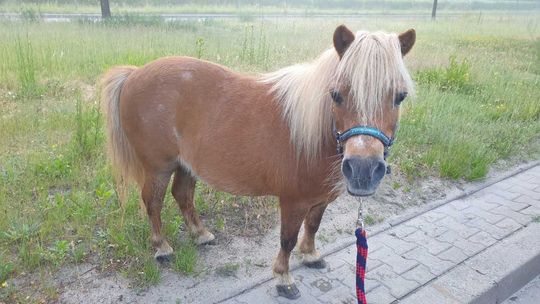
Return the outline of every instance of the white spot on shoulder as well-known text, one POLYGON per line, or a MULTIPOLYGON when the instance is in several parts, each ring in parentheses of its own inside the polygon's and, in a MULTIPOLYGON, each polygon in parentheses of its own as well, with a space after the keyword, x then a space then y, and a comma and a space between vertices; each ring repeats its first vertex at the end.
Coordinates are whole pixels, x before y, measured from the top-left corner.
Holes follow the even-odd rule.
POLYGON ((190 80, 193 78, 193 74, 192 71, 182 71, 181 74, 182 79, 185 80, 190 80))

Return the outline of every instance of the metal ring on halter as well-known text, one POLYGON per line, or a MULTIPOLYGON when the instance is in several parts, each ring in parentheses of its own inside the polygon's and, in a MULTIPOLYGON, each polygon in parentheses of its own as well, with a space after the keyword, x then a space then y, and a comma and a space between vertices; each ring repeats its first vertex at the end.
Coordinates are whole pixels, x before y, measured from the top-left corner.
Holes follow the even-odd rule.
POLYGON ((361 197, 357 197, 358 203, 359 203, 358 210, 357 221, 356 226, 360 228, 364 229, 364 225, 363 208, 363 200, 361 197))

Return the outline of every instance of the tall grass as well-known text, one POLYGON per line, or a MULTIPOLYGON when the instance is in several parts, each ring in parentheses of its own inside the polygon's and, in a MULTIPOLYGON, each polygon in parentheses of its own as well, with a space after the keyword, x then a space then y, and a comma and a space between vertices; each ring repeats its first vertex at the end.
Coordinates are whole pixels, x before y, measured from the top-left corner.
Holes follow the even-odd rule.
POLYGON ((37 97, 40 93, 40 88, 37 81, 36 76, 36 65, 34 61, 34 55, 32 46, 30 41, 27 34, 23 39, 19 36, 16 37, 15 52, 18 66, 17 67, 18 76, 20 85, 19 92, 23 97, 37 97))

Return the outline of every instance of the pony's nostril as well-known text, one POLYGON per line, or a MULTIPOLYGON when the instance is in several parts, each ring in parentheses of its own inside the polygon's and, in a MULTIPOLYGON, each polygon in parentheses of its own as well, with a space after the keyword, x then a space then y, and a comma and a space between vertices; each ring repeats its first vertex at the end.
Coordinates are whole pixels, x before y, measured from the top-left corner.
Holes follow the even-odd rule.
POLYGON ((373 179, 377 180, 382 178, 385 175, 386 171, 386 165, 384 161, 380 160, 376 163, 373 173, 373 179))
POLYGON ((348 179, 352 178, 353 174, 353 170, 352 165, 349 159, 345 159, 342 164, 342 171, 344 176, 348 179))

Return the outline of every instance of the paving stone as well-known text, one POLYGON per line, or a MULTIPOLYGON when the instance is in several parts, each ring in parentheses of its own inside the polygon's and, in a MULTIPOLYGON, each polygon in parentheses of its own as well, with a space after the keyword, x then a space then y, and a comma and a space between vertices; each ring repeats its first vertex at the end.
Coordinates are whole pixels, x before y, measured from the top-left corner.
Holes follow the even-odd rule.
POLYGON ((514 220, 510 218, 506 218, 502 220, 499 222, 495 225, 511 233, 523 227, 523 226, 514 220))
POLYGON ((437 255, 440 259, 452 262, 455 264, 458 264, 467 259, 467 255, 459 248, 455 246, 452 246, 452 247, 445 251, 437 255))
POLYGON ((530 196, 526 195, 522 195, 513 200, 513 202, 518 203, 540 207, 540 200, 531 198, 530 196))
POLYGON ((489 223, 483 219, 479 218, 468 222, 467 225, 477 228, 482 231, 486 232, 496 239, 501 240, 512 232, 489 223))
POLYGON ((426 266, 422 265, 419 265, 414 268, 402 274, 402 276, 406 279, 415 281, 420 284, 422 285, 435 278, 435 275, 429 271, 429 270, 426 266))
POLYGON ((488 247, 495 243, 497 240, 491 236, 491 235, 484 231, 480 231, 480 232, 470 237, 469 238, 468 240, 472 242, 480 244, 485 247, 488 247))
POLYGON ((520 211, 520 213, 531 216, 531 218, 535 217, 536 216, 540 216, 540 207, 532 206, 530 206, 520 211))
POLYGON ((422 231, 418 231, 404 238, 406 240, 413 242, 422 246, 428 250, 431 254, 436 255, 447 249, 451 247, 450 243, 441 242, 434 238, 427 235, 427 233, 422 231))
MULTIPOLYGON (((455 219, 452 217, 448 217, 441 219, 438 223, 439 225, 443 225, 445 226, 450 230, 455 232, 460 236, 465 239, 475 234, 480 231, 478 228, 469 226, 459 222, 455 219)), ((470 221, 470 219, 466 221, 470 221)))
POLYGON ((519 196, 520 195, 519 190, 513 191, 515 192, 510 192, 510 190, 518 186, 513 186, 507 189, 499 189, 495 187, 491 186, 494 188, 489 192, 492 194, 499 196, 508 200, 511 200, 519 196))
POLYGON ((338 304, 345 303, 354 303, 356 296, 353 290, 344 286, 340 286, 340 287, 332 289, 332 290, 321 296, 316 298, 321 302, 324 303, 334 303, 338 304))
POLYGON ((489 202, 500 203, 498 204, 506 206, 516 211, 524 208, 527 206, 521 203, 515 203, 511 200, 502 197, 494 194, 488 194, 482 197, 484 201, 489 202))
POLYGON ((340 284, 338 280, 331 280, 325 277, 318 276, 311 279, 307 282, 303 282, 309 289, 310 290, 310 294, 316 297, 318 297, 323 294, 342 284, 340 284))
MULTIPOLYGON (((428 212, 419 217, 427 222, 432 223, 437 221, 442 218, 446 216, 446 215, 441 213, 435 212, 428 212)), ((463 210, 461 209, 456 209, 459 210, 463 210)))
POLYGON ((491 210, 492 213, 495 213, 503 215, 511 218, 517 222, 522 225, 526 225, 527 224, 531 221, 531 217, 515 211, 506 206, 500 206, 496 208, 491 210))
POLYGON ((450 216, 456 219, 459 219, 463 217, 464 211, 469 209, 470 207, 463 209, 459 209, 452 207, 450 204, 448 204, 441 206, 429 212, 432 212, 441 213, 447 216, 450 216))
MULTIPOLYGON (((417 227, 417 230, 418 229, 426 233, 428 236, 435 237, 447 231, 449 229, 443 225, 440 225, 439 222, 447 216, 446 214, 442 214, 444 215, 438 219, 437 224, 436 224, 428 222, 420 217, 413 219, 405 224, 408 226, 417 227)), ((437 213, 435 212, 428 212, 431 213, 437 213)))
POLYGON ((454 208, 460 211, 467 208, 471 206, 471 204, 463 199, 459 199, 451 202, 448 204, 450 205, 454 208))
MULTIPOLYGON (((472 207, 475 207, 481 209, 485 211, 489 211, 501 205, 499 204, 501 203, 493 202, 488 202, 484 200, 481 197, 479 198, 469 200, 470 203, 472 207)), ((467 212, 471 212, 471 208, 469 208, 468 210, 467 208, 467 212)))
MULTIPOLYGON (((471 300, 477 297, 479 290, 483 290, 490 287, 491 283, 487 277, 465 266, 460 265, 447 274, 439 278, 430 284, 431 286, 446 298, 449 303, 471 303, 471 300)), ((497 302, 489 302, 493 304, 497 302)), ((438 302, 430 302, 433 303, 440 303, 438 302)))
MULTIPOLYGON (((398 255, 392 250, 388 248, 382 249, 371 255, 371 260, 377 260, 384 263, 385 265, 390 267, 395 273, 400 274, 412 268, 418 264, 416 261, 409 260, 405 259, 398 255)), ((384 266, 380 266, 381 267, 375 268, 377 269, 384 266)))
POLYGON ((399 298, 404 296, 421 285, 417 282, 412 280, 408 280, 392 271, 390 267, 383 265, 375 270, 366 274, 370 278, 378 281, 389 289, 392 296, 396 298, 399 298))
POLYGON ((402 224, 397 227, 390 230, 388 232, 389 235, 400 239, 404 237, 413 233, 418 230, 418 227, 416 227, 405 225, 402 224))
POLYGON ((509 179, 514 180, 521 182, 522 183, 527 183, 532 182, 530 183, 535 183, 534 181, 538 179, 538 176, 535 175, 533 171, 528 171, 530 172, 524 172, 514 176, 509 179))
POLYGON ((470 241, 462 237, 456 232, 450 231, 436 238, 443 242, 447 242, 452 245, 457 247, 462 250, 463 253, 469 257, 474 255, 486 248, 484 245, 470 241))
POLYGON ((396 300, 396 298, 391 295, 389 289, 382 285, 372 290, 366 294, 366 299, 368 303, 373 304, 389 304, 396 300))
POLYGON ((403 255, 405 258, 414 260, 428 267, 433 274, 439 275, 446 271, 455 265, 455 263, 443 260, 429 253, 426 249, 422 247, 418 247, 408 252, 403 255))
POLYGON ((464 304, 456 299, 451 297, 447 294, 440 291, 432 286, 426 286, 411 295, 399 301, 400 304, 464 304))
POLYGON ((277 292, 276 291, 276 295, 271 295, 267 290, 267 288, 261 287, 260 288, 256 288, 248 292, 237 297, 236 298, 237 301, 241 303, 251 304, 252 303, 275 303, 276 301, 277 292))
POLYGON ((517 182, 521 182, 513 179, 515 178, 513 177, 506 179, 495 184, 498 189, 502 189, 505 190, 517 184, 515 183, 517 182))
POLYGON ((467 215, 471 217, 479 217, 484 219, 488 222, 492 224, 494 224, 498 222, 504 218, 504 216, 499 214, 489 212, 479 208, 475 207, 470 207, 472 208, 467 209, 465 215, 467 215))
MULTIPOLYGON (((386 234, 381 234, 383 235, 377 235, 376 238, 376 242, 380 243, 390 248, 397 254, 401 254, 412 249, 418 245, 411 243, 409 243, 404 241, 399 238, 386 234)), ((372 252, 375 253, 377 252, 372 252)))
POLYGON ((524 195, 528 196, 532 199, 538 201, 540 201, 540 193, 530 190, 525 188, 520 185, 521 186, 515 186, 508 189, 506 193, 510 193, 515 195, 517 196, 511 199, 514 199, 522 195, 524 195))

